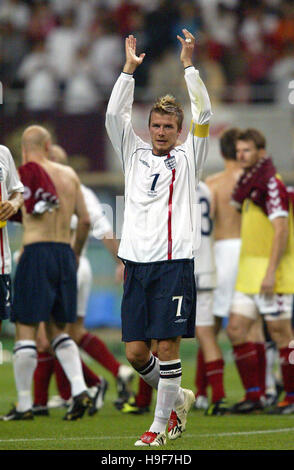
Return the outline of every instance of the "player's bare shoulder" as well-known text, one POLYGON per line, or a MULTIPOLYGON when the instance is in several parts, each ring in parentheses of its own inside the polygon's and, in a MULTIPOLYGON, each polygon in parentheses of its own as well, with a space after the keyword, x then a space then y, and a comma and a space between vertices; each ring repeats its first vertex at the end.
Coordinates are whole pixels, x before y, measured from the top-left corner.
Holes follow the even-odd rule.
POLYGON ((214 188, 218 186, 223 179, 224 171, 219 171, 221 172, 218 172, 208 176, 207 177, 205 180, 205 184, 209 187, 214 188))
POLYGON ((211 193, 213 198, 217 197, 217 193, 218 195, 220 188, 221 190, 224 186, 225 176, 225 171, 221 171, 210 175, 205 179, 205 183, 208 187, 211 193))
POLYGON ((77 174, 71 167, 56 162, 48 161, 46 164, 45 169, 51 177, 56 187, 58 195, 66 194, 69 195, 69 193, 76 191, 79 185, 79 179, 77 174))

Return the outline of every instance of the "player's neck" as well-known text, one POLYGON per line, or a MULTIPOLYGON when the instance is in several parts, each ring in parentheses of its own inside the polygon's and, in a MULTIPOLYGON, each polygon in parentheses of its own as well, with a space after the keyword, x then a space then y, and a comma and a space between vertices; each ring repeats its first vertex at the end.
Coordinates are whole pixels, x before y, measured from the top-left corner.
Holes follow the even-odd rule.
POLYGON ((29 154, 26 160, 26 162, 34 162, 40 164, 44 163, 48 161, 47 156, 43 154, 38 152, 35 153, 33 152, 29 154))
POLYGON ((240 170, 241 168, 238 162, 234 160, 224 160, 224 163, 225 171, 232 172, 234 172, 240 170))

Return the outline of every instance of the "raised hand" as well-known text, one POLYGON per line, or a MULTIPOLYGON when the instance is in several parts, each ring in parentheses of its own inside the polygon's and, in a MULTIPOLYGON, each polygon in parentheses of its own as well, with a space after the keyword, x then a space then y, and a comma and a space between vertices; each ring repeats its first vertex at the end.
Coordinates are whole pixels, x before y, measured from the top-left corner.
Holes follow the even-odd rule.
POLYGON ((133 73, 139 65, 143 62, 145 55, 145 53, 141 53, 139 57, 136 54, 136 39, 133 35, 129 35, 125 40, 125 49, 126 61, 123 70, 126 73, 133 73))
POLYGON ((177 39, 181 42, 182 48, 181 52, 180 59, 184 66, 185 67, 187 67, 193 65, 192 60, 195 43, 195 38, 187 29, 183 29, 184 38, 180 37, 182 36, 177 35, 177 39))

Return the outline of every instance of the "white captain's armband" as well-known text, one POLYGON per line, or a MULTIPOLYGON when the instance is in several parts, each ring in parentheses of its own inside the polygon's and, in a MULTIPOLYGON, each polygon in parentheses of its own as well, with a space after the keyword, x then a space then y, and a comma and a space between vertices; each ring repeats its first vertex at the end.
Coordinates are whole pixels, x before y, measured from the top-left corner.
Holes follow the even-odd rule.
POLYGON ((193 135, 197 137, 204 138, 209 136, 209 124, 204 124, 202 125, 191 121, 190 130, 189 130, 193 135))

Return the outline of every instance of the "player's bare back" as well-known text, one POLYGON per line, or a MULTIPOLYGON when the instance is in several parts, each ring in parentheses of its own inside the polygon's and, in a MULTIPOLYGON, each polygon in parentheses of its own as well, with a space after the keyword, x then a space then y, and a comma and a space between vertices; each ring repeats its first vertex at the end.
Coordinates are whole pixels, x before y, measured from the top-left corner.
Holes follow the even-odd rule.
POLYGON ((214 237, 216 241, 220 240, 236 238, 240 238, 240 231, 241 217, 235 208, 230 203, 233 189, 242 171, 242 170, 234 168, 228 168, 207 178, 206 183, 210 188, 212 195, 212 215, 214 219, 214 237))
POLYGON ((23 243, 25 245, 38 242, 53 242, 70 243, 70 220, 72 215, 76 210, 80 190, 78 180, 74 171, 69 167, 53 162, 49 161, 41 164, 43 168, 48 174, 54 183, 59 199, 59 207, 51 212, 46 211, 42 216, 30 215, 23 209, 24 236, 23 243))

